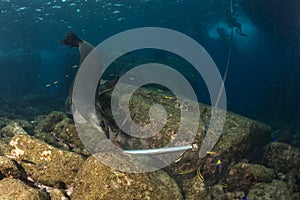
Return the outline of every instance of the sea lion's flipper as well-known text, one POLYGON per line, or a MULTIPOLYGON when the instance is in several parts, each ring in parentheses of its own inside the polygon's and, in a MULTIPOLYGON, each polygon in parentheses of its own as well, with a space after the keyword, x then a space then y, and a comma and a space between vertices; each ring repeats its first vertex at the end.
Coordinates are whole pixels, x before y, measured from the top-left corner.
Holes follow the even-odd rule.
POLYGON ((66 35, 64 39, 59 42, 63 44, 64 44, 72 48, 73 47, 79 47, 79 44, 83 42, 82 40, 77 37, 75 33, 71 31, 70 33, 66 35))

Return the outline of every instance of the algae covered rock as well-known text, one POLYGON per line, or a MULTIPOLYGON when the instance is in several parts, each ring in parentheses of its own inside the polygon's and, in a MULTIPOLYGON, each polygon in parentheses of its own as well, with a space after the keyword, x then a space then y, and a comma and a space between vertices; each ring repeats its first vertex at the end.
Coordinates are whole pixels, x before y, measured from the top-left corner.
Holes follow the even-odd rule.
POLYGON ((67 198, 65 194, 59 189, 53 189, 47 192, 50 194, 50 199, 53 200, 69 200, 71 199, 67 198))
MULTIPOLYGON (((270 133, 270 127, 260 123, 232 113, 228 113, 227 116, 222 134, 219 140, 213 149, 214 155, 208 155, 202 159, 198 159, 198 152, 193 152, 189 151, 184 153, 180 161, 167 167, 168 172, 175 177, 177 182, 181 183, 185 178, 189 178, 189 174, 182 177, 177 177, 181 172, 186 170, 200 167, 200 170, 205 180, 205 186, 212 186, 220 180, 226 177, 229 171, 233 166, 244 158, 253 153, 255 155, 263 149, 268 140, 270 133), (218 159, 221 163, 221 171, 217 163, 218 159)), ((196 143, 201 146, 202 139, 195 139, 196 143)), ((208 114, 204 112, 202 116, 207 116, 208 114)))
POLYGON ((83 149, 84 147, 80 139, 75 126, 71 119, 67 118, 64 118, 64 119, 56 124, 53 131, 56 135, 56 137, 60 139, 62 142, 66 143, 70 146, 78 148, 83 149))
POLYGON ((14 157, 17 162, 22 166, 25 171, 34 181, 42 183, 49 186, 52 186, 58 183, 62 183, 68 186, 72 183, 84 159, 80 155, 68 151, 64 151, 47 144, 31 136, 25 135, 15 135, 10 142, 11 150, 9 156, 14 157))
MULTIPOLYGON (((218 141, 212 150, 213 154, 200 159, 198 151, 187 151, 180 157, 179 161, 168 166, 164 169, 176 180, 182 190, 183 182, 197 176, 195 172, 187 174, 181 172, 192 170, 200 167, 200 171, 205 180, 205 187, 210 187, 226 176, 232 166, 239 162, 244 158, 248 158, 252 162, 258 161, 258 155, 262 155, 262 151, 265 145, 271 141, 271 128, 264 124, 227 111, 225 123, 222 133, 218 141), (221 172, 216 165, 217 160, 221 160, 221 172)), ((149 112, 151 105, 160 104, 165 108, 166 114, 166 124, 155 136, 146 138, 140 138, 132 137, 121 132, 118 136, 118 141, 123 148, 130 149, 139 149, 158 148, 163 147, 170 143, 177 135, 177 131, 179 126, 181 113, 180 108, 184 108, 190 112, 194 112, 194 105, 187 108, 179 104, 178 100, 171 94, 166 95, 163 91, 144 88, 139 88, 131 97, 129 102, 130 116, 135 123, 143 127, 147 126, 150 122, 149 112)), ((207 129, 211 115, 211 107, 197 102, 200 110, 200 117, 196 119, 192 118, 188 120, 191 127, 195 123, 199 123, 198 130, 195 136, 194 143, 201 147, 204 137, 209 133, 207 129)), ((104 94, 100 98, 96 98, 97 103, 101 104, 104 111, 104 115, 108 120, 112 119, 109 103, 110 103, 110 94, 104 94)), ((191 134, 192 130, 187 127, 186 131, 186 135, 191 134)), ((118 103, 122 106, 122 95, 118 103)), ((113 120, 110 122, 116 130, 113 120)), ((180 140, 176 145, 181 146, 180 140)), ((125 117, 124 124, 128 120, 125 117)), ((119 113, 122 113, 122 109, 120 109, 119 113)), ((158 111, 157 115, 160 115, 158 111)))
POLYGON ((231 168, 228 175, 226 177, 226 182, 228 186, 228 190, 231 191, 237 191, 235 190, 245 191, 249 190, 250 186, 254 185, 255 183, 262 182, 268 183, 271 182, 274 176, 274 172, 273 169, 268 168, 263 166, 263 165, 254 164, 242 163, 238 163, 231 168))
POLYGON ((16 179, 12 179, 6 178, 0 181, 0 199, 3 200, 50 200, 50 198, 47 193, 44 192, 35 188, 33 188, 27 185, 21 181, 16 179))
POLYGON ((43 118, 39 117, 38 120, 37 124, 35 128, 36 129, 35 132, 49 132, 53 131, 54 128, 56 124, 65 118, 67 118, 67 115, 61 112, 60 112, 55 111, 51 113, 43 118))
POLYGON ((34 128, 33 124, 25 120, 20 119, 16 119, 12 121, 15 122, 19 124, 19 126, 21 126, 27 133, 32 134, 34 130, 34 128))
POLYGON ((17 166, 15 162, 14 162, 8 158, 4 156, 0 156, 0 179, 2 175, 2 177, 6 177, 8 178, 10 177, 19 178, 21 177, 21 173, 17 166))
POLYGON ((300 151, 299 149, 288 144, 282 143, 275 143, 277 142, 270 144, 269 149, 268 149, 264 159, 264 163, 269 167, 273 168, 277 174, 277 172, 280 172, 285 173, 292 169, 297 169, 299 172, 300 168, 300 151))
POLYGON ((84 151, 84 147, 80 139, 73 122, 67 115, 61 112, 53 112, 46 116, 38 116, 36 119, 36 124, 34 132, 34 136, 54 146, 64 150, 72 150, 77 153, 82 153, 84 151))
POLYGON ((164 171, 159 171, 148 173, 125 173, 113 170, 105 165, 101 164, 94 156, 90 156, 83 164, 76 177, 74 184, 73 192, 71 195, 71 200, 101 200, 112 199, 116 200, 127 199, 151 199, 178 200, 183 199, 180 191, 175 181, 168 176, 164 171))
POLYGON ((0 134, 3 137, 12 137, 16 135, 21 135, 19 134, 27 135, 27 133, 17 122, 13 122, 9 124, 1 129, 0 134))
POLYGON ((7 119, 3 118, 0 117, 0 129, 1 129, 5 126, 7 125, 7 121, 9 121, 7 119))
POLYGON ((209 193, 207 200, 212 200, 216 199, 221 200, 241 200, 245 197, 245 193, 241 191, 227 192, 224 191, 224 186, 220 185, 222 184, 217 184, 212 187, 209 193))
POLYGON ((2 156, 6 155, 6 153, 8 150, 9 145, 8 145, 11 139, 12 138, 1 138, 0 141, 0 156, 2 156))
POLYGON ((251 188, 247 196, 247 200, 261 200, 259 199, 268 200, 295 200, 299 199, 300 196, 296 193, 297 194, 293 194, 291 190, 289 189, 287 184, 283 181, 280 181, 275 179, 270 183, 258 183, 251 188))
POLYGON ((207 194, 204 182, 199 180, 198 177, 193 177, 195 178, 184 180, 182 190, 184 194, 184 199, 187 200, 192 200, 207 199, 207 194))

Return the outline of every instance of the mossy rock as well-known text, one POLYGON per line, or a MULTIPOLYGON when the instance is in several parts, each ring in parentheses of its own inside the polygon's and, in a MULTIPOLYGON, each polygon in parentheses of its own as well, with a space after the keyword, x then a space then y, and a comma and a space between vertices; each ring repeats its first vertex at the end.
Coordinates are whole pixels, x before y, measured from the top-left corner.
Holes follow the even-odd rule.
POLYGON ((0 129, 1 129, 8 124, 10 120, 8 120, 5 118, 0 117, 0 129))
POLYGON ((105 165, 101 164, 94 156, 90 156, 83 164, 76 177, 74 184, 73 192, 71 195, 71 200, 101 200, 112 199, 116 200, 127 199, 149 199, 158 200, 162 199, 167 200, 179 200, 183 199, 180 191, 175 181, 162 171, 158 171, 149 173, 125 173, 113 170, 105 165))
POLYGON ((9 143, 11 139, 12 138, 1 138, 0 141, 0 156, 2 156, 6 155, 7 151, 8 151, 9 143))
MULTIPOLYGON (((183 154, 179 162, 174 163, 165 168, 170 175, 175 178, 181 188, 185 179, 190 179, 196 176, 196 173, 179 176, 180 173, 187 170, 200 168, 200 170, 205 179, 205 186, 211 186, 223 178, 228 172, 232 166, 244 158, 248 158, 253 162, 260 155, 265 145, 271 141, 271 128, 264 124, 227 111, 224 127, 221 136, 212 151, 217 152, 215 155, 207 155, 204 159, 199 159, 199 155, 198 151, 188 151, 183 154), (220 175, 216 166, 216 162, 219 158, 222 163, 222 170, 220 175)), ((121 145, 127 149, 143 149, 164 147, 172 141, 176 136, 180 121, 180 105, 176 97, 163 91, 155 90, 147 88, 138 88, 131 97, 129 103, 130 114, 133 121, 141 126, 144 126, 150 123, 149 112, 150 107, 155 104, 159 104, 163 106, 167 113, 167 122, 160 132, 153 137, 145 138, 139 138, 131 137, 122 132, 119 134, 118 141, 121 145)), ((209 123, 211 112, 211 107, 201 103, 197 104, 200 110, 200 119, 190 119, 190 124, 199 123, 198 130, 195 135, 194 143, 201 147, 203 140, 206 128, 209 123)), ((112 119, 112 115, 110 109, 110 94, 108 93, 95 100, 103 107, 104 115, 108 120, 112 119)), ((186 135, 193 132, 187 127, 186 135)), ((123 96, 121 96, 118 103, 122 105, 123 96)), ((189 107, 192 113, 195 107, 189 107)), ((111 120, 110 124, 115 124, 111 120)), ((120 113, 122 113, 120 108, 120 113)))
POLYGON ((64 151, 54 147, 31 136, 25 135, 18 135, 13 137, 9 144, 10 144, 11 149, 8 155, 14 157, 17 162, 22 166, 25 171, 34 181, 42 183, 49 186, 53 186, 59 183, 64 183, 67 187, 74 181, 75 176, 84 160, 80 155, 68 151, 64 151))
POLYGON ((57 189, 53 189, 49 191, 48 191, 50 195, 50 199, 53 200, 70 200, 70 199, 66 197, 66 195, 61 191, 63 190, 57 189))
POLYGON ((27 135, 27 133, 17 122, 13 122, 9 124, 1 129, 0 134, 3 137, 12 137, 16 135, 22 134, 27 135))
POLYGON ((283 181, 280 181, 275 179, 270 183, 258 183, 251 188, 247 196, 247 200, 261 200, 259 199, 268 200, 298 200, 300 196, 299 197, 299 193, 294 193, 293 195, 293 191, 289 189, 288 185, 283 181))
POLYGON ((59 112, 55 111, 44 117, 41 116, 36 118, 36 122, 37 124, 35 128, 35 132, 49 132, 53 131, 56 124, 61 121, 65 118, 67 118, 67 115, 61 112, 59 112))
POLYGON ((16 120, 12 120, 20 125, 18 126, 21 126, 27 133, 32 134, 33 134, 34 130, 34 128, 33 124, 25 120, 20 119, 14 119, 16 120))
POLYGON ((0 199, 3 200, 50 200, 50 199, 49 195, 45 192, 42 191, 35 188, 33 188, 27 185, 21 181, 16 179, 4 178, 6 179, 1 180, 0 183, 0 199))
POLYGON ((202 181, 197 178, 199 177, 195 177, 191 179, 186 179, 183 183, 183 188, 182 190, 184 195, 184 199, 187 200, 203 200, 207 199, 207 192, 205 187, 205 183, 202 181))
POLYGON ((231 168, 227 176, 226 177, 226 182, 228 186, 227 190, 232 191, 248 191, 250 187, 259 182, 262 182, 269 183, 273 180, 274 176, 274 172, 273 169, 265 167, 266 166, 256 164, 240 163, 238 163, 231 168))
POLYGON ((62 140, 62 142, 66 143, 70 145, 74 145, 74 147, 78 148, 83 149, 84 147, 80 139, 75 126, 71 119, 67 118, 64 118, 64 119, 56 124, 53 131, 56 135, 56 136, 62 140))
POLYGON ((267 164, 265 165, 274 169, 276 173, 280 172, 285 173, 292 169, 300 170, 300 151, 299 149, 288 144, 273 142, 269 147, 265 156, 264 160, 264 164, 267 164))
POLYGON ((1 176, 8 178, 14 177, 15 178, 21 178, 22 173, 21 172, 18 168, 18 167, 15 162, 14 162, 10 159, 4 156, 0 156, 0 172, 1 176))

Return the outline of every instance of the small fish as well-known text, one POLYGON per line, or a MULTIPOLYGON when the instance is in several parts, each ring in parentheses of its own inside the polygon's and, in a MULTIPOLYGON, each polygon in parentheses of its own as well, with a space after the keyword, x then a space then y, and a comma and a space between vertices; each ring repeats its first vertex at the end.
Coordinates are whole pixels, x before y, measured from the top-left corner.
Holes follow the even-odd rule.
POLYGON ((54 81, 53 84, 55 84, 53 85, 58 84, 59 81, 54 81))
POLYGON ((187 169, 189 170, 185 170, 181 172, 178 173, 182 175, 184 174, 187 174, 192 172, 196 170, 194 169, 187 169))
POLYGON ((115 2, 114 6, 119 7, 123 5, 124 4, 116 3, 115 2))
POLYGON ((204 178, 200 171, 200 165, 197 169, 197 175, 198 179, 202 182, 204 182, 204 178))
POLYGON ((50 85, 52 84, 48 84, 44 86, 49 87, 52 86, 50 85))
POLYGON ((121 17, 117 19, 117 21, 121 21, 127 19, 125 17, 121 17))
POLYGON ((213 151, 207 151, 206 153, 210 155, 218 155, 220 153, 213 151))
POLYGON ((174 97, 170 96, 164 96, 165 99, 174 99, 174 97))
POLYGON ((176 163, 180 161, 183 157, 180 157, 173 162, 176 163))
POLYGON ((218 176, 222 175, 221 174, 222 168, 222 163, 220 159, 218 159, 216 165, 217 166, 219 170, 218 171, 218 176))

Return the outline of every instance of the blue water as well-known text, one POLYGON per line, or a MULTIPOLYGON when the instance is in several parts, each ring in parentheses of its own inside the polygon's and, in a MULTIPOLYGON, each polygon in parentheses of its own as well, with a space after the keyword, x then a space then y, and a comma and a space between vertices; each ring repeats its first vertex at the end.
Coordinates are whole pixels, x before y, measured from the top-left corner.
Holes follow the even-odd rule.
MULTIPOLYGON (((228 41, 224 41, 215 29, 222 28, 229 37, 230 29, 226 20, 229 16, 230 1, 200 0, 124 0, 120 1, 104 0, 79 0, 75 1, 63 0, 54 0, 50 1, 42 0, 1 0, 0 5, 0 53, 1 59, 0 63, 1 102, 10 106, 3 108, 6 112, 1 112, 2 117, 7 114, 11 104, 18 104, 22 107, 38 107, 41 113, 63 108, 63 103, 76 72, 79 59, 77 49, 64 46, 58 43, 69 31, 73 31, 80 37, 95 45, 115 34, 132 28, 153 26, 173 29, 181 32, 189 36, 198 42, 204 47, 214 60, 222 74, 224 73, 228 52, 228 41), (41 97, 34 100, 32 96, 41 97)), ((227 101, 229 110, 272 125, 276 127, 298 126, 300 121, 300 76, 299 63, 295 52, 299 52, 299 44, 300 18, 294 13, 287 13, 287 18, 291 23, 293 27, 285 30, 287 37, 283 38, 282 26, 276 22, 277 18, 270 18, 267 26, 266 23, 267 19, 262 17, 272 11, 256 5, 261 9, 258 16, 248 11, 241 1, 233 1, 234 16, 238 22, 242 24, 242 30, 250 37, 243 37, 234 32, 231 59, 226 86, 227 101), (285 39, 292 37, 293 42, 285 39)), ((199 83, 193 82, 193 87, 195 88, 200 101, 211 104, 207 94, 200 94, 206 89, 199 79, 199 83)), ((21 112, 17 110, 10 112, 10 117, 33 117, 33 113, 21 112)), ((289 5, 299 8, 299 4, 294 1, 295 5, 289 5)), ((280 10, 272 10, 280 15, 280 10)))

